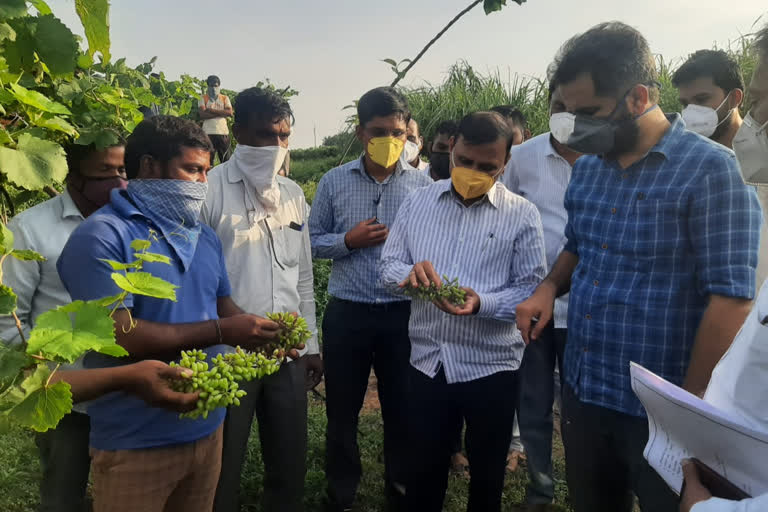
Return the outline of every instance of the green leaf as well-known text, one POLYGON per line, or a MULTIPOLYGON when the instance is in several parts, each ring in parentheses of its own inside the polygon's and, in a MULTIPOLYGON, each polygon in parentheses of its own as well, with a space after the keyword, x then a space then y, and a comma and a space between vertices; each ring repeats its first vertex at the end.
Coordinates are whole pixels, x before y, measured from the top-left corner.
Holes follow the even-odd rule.
POLYGON ((38 261, 42 262, 47 260, 40 254, 34 251, 30 250, 13 250, 9 255, 19 260, 24 261, 38 261))
POLYGON ((43 15, 52 14, 51 9, 45 1, 41 0, 27 0, 32 6, 36 8, 39 14, 43 15))
POLYGON ((53 101, 39 92, 27 89, 13 82, 10 86, 12 93, 16 100, 42 111, 54 114, 72 114, 67 107, 59 103, 53 101))
POLYGON ((41 354, 48 359, 63 362, 71 363, 88 351, 95 351, 116 357, 129 355, 124 349, 115 343, 114 324, 109 310, 94 302, 76 301, 72 303, 44 313, 37 318, 35 327, 30 333, 27 348, 27 354, 41 354))
POLYGON ((96 126, 95 127, 81 128, 79 133, 81 134, 75 141, 76 144, 81 145, 88 145, 92 144, 97 147, 95 148, 102 149, 113 146, 119 143, 120 139, 117 133, 112 129, 96 126))
POLYGON ((5 226, 1 221, 0 223, 0 256, 4 255, 9 254, 13 251, 14 240, 14 236, 12 231, 5 226))
POLYGON ((67 165, 64 150, 59 144, 41 139, 25 133, 19 137, 16 149, 0 147, 0 168, 6 175, 11 182, 20 187, 31 190, 41 189, 52 182, 62 182, 67 175, 67 165))
POLYGON ((136 239, 131 242, 130 247, 134 250, 138 251, 142 251, 148 249, 151 245, 151 241, 149 240, 136 239))
POLYGON ((2 393, 17 380, 23 369, 33 364, 33 360, 24 352, 13 347, 6 347, 0 343, 0 394, 2 393))
POLYGON ((102 54, 104 63, 109 62, 110 58, 109 15, 109 4, 108 0, 75 0, 75 6, 77 13, 80 18, 84 28, 89 47, 88 54, 92 57, 97 50, 102 54))
POLYGON ((87 69, 91 68, 94 64, 94 60, 90 55, 86 54, 80 54, 77 59, 77 66, 82 69, 87 69))
POLYGON ((25 0, 0 0, 0 19, 8 19, 23 16, 27 14, 27 9, 25 0))
POLYGON ((398 66, 397 65, 397 62, 393 59, 389 58, 387 59, 382 59, 382 62, 386 63, 394 67, 398 66))
MULTIPOLYGON (((13 139, 12 138, 6 129, 1 125, 0 126, 0 144, 9 144, 13 143, 13 139)), ((1 111, 0 113, 4 114, 4 108, 2 113, 1 111)), ((2 106, 0 106, 0 109, 2 109, 2 106)))
POLYGON ((0 412, 5 411, 9 411, 22 402, 30 395, 44 386, 50 375, 51 371, 47 364, 36 364, 33 369, 27 370, 17 376, 15 384, 0 396, 0 412))
POLYGON ((171 264, 171 261, 169 257, 165 255, 155 253, 151 253, 135 253, 134 255, 137 259, 142 260, 145 262, 152 263, 158 262, 167 264, 171 264))
POLYGON ((57 116, 53 116, 49 114, 46 114, 35 119, 33 117, 33 124, 40 127, 46 128, 50 130, 62 132, 71 136, 76 136, 78 133, 75 127, 62 118, 57 116))
POLYGON ((0 284, 0 315, 9 315, 15 311, 17 302, 17 297, 11 288, 5 285, 0 284))
POLYGON ((38 16, 38 23, 35 35, 36 44, 35 49, 40 58, 47 66, 53 75, 71 74, 74 70, 78 53, 78 45, 74 35, 59 19, 49 13, 48 15, 38 16))
POLYGON ((16 34, 12 27, 6 23, 0 23, 0 41, 7 39, 11 41, 14 41, 16 37, 16 34))
POLYGON ((72 397, 70 385, 65 382, 61 381, 49 387, 42 386, 28 395, 24 400, 13 408, 8 414, 12 421, 21 425, 39 432, 43 432, 56 427, 61 419, 72 410, 72 397))
POLYGON ((139 268, 141 267, 141 262, 124 263, 112 260, 106 259, 99 259, 106 263, 114 270, 123 270, 139 268))
POLYGON ((121 302, 124 298, 124 293, 120 294, 95 300, 93 301, 89 301, 102 307, 110 307, 116 303, 121 302))
POLYGON ((111 276, 114 282, 122 289, 130 293, 163 299, 168 299, 176 302, 176 294, 175 289, 179 287, 148 273, 144 272, 130 272, 126 275, 114 273, 111 276))
POLYGON ((83 91, 78 81, 74 80, 64 82, 58 87, 57 92, 58 96, 65 101, 70 102, 81 99, 83 96, 83 91))

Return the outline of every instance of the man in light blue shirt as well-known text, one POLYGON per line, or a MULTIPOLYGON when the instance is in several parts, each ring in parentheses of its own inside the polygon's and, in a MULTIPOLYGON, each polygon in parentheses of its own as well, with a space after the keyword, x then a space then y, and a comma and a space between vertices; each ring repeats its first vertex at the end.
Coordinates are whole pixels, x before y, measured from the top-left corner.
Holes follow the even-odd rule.
POLYGON ((404 96, 391 88, 383 87, 369 91, 359 100, 357 136, 366 150, 361 158, 331 170, 320 181, 309 218, 309 226, 313 257, 334 260, 328 287, 331 298, 326 309, 322 328, 327 400, 327 468, 329 510, 343 510, 351 508, 362 472, 357 441, 357 425, 372 365, 376 373, 384 423, 385 476, 388 497, 395 507, 403 499, 405 475, 407 381, 404 377, 407 373, 409 352, 408 324, 410 301, 379 283, 379 257, 400 205, 413 190, 432 182, 425 174, 401 167, 400 159, 406 139, 410 111, 404 96))
POLYGON ((456 136, 451 142, 452 162, 451 180, 442 180, 410 196, 402 205, 382 255, 381 268, 382 282, 393 289, 442 284, 440 276, 456 277, 467 294, 463 305, 454 305, 444 301, 414 300, 409 327, 412 348, 410 360, 409 477, 407 485, 407 511, 440 512, 443 504, 455 431, 446 427, 466 418, 471 478, 468 510, 500 511, 507 452, 511 440, 515 403, 505 398, 516 393, 516 374, 524 348, 515 326, 515 306, 529 296, 547 272, 540 215, 532 203, 512 193, 497 181, 507 161, 514 134, 503 117, 497 113, 481 112, 466 116, 461 122, 456 136))

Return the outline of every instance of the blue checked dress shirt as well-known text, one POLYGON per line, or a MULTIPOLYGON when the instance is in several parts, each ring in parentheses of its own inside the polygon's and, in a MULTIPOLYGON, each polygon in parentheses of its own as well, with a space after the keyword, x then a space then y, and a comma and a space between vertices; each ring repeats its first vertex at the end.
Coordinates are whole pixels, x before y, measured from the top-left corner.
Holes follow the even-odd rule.
POLYGON ((407 298, 396 294, 382 285, 379 279, 379 262, 383 245, 349 251, 344 241, 345 233, 360 222, 374 217, 391 229, 400 205, 413 190, 431 184, 432 180, 427 176, 410 168, 403 168, 399 162, 395 172, 382 182, 378 182, 365 171, 362 157, 331 170, 323 176, 319 183, 310 213, 309 226, 313 257, 333 260, 332 270, 328 285, 328 293, 334 297, 350 301, 373 304, 407 300, 407 298))
POLYGON ((644 411, 630 386, 629 364, 631 360, 680 386, 686 373, 697 330, 711 294, 749 299, 754 296, 761 211, 755 192, 744 184, 734 152, 686 129, 679 115, 670 116, 671 128, 643 159, 622 170, 614 160, 584 155, 575 163, 565 201, 568 218, 565 250, 578 255, 578 264, 572 277, 568 315, 568 337, 564 362, 565 378, 580 400, 636 416, 644 416, 644 411))

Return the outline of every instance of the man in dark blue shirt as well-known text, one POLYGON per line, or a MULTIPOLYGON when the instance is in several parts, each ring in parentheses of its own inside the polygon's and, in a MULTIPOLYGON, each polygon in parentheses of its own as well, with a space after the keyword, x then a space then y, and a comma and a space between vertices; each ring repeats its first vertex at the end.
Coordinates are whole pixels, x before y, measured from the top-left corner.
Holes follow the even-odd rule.
POLYGON ((551 116, 551 132, 558 141, 584 154, 574 165, 564 202, 568 215, 565 247, 550 272, 531 298, 518 307, 518 325, 526 340, 535 340, 552 317, 554 299, 570 290, 567 339, 564 362, 563 429, 570 500, 576 512, 630 512, 637 494, 643 511, 662 512, 677 510, 677 499, 642 457, 649 430, 643 409, 630 386, 629 363, 633 361, 698 395, 704 392, 715 364, 725 352, 748 313, 754 292, 761 214, 756 195, 742 181, 735 155, 728 149, 686 129, 679 116, 666 116, 658 107, 659 89, 653 56, 643 36, 632 28, 617 22, 599 25, 565 43, 550 71, 567 111, 551 116), (532 318, 539 320, 531 330, 532 318))
MULTIPOLYGON (((204 132, 192 122, 165 116, 156 116, 139 124, 126 144, 126 173, 130 181, 127 189, 113 192, 110 204, 94 213, 73 232, 58 261, 58 272, 73 300, 90 300, 120 293, 111 276, 114 270, 102 260, 134 261, 133 239, 152 239, 151 251, 169 257, 171 264, 145 263, 145 271, 178 286, 176 302, 131 293, 113 316, 117 340, 132 356, 122 359, 94 354, 86 355, 85 368, 113 367, 144 359, 174 360, 182 349, 204 349, 211 357, 236 345, 254 349, 276 335, 278 324, 244 312, 229 297, 230 289, 219 240, 210 228, 199 223, 200 210, 206 195, 211 146, 204 132)), ((176 413, 149 406, 138 397, 116 391, 89 404, 95 512, 164 512, 180 510, 207 512, 211 510, 221 462, 221 426, 226 411, 221 407, 204 419, 180 419, 176 413)))

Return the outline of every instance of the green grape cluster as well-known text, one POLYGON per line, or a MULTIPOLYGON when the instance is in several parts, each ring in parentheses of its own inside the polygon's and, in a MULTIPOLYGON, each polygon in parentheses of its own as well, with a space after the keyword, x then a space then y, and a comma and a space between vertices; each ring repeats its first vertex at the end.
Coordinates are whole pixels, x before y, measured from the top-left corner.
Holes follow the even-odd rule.
POLYGON ((200 395, 194 410, 181 414, 180 417, 195 418, 201 416, 205 419, 211 411, 219 407, 240 406, 240 399, 247 393, 239 388, 239 382, 251 380, 273 374, 279 370, 283 360, 275 351, 270 358, 263 353, 247 352, 237 346, 235 353, 219 354, 208 362, 206 353, 200 350, 181 351, 180 363, 171 362, 169 366, 186 368, 192 370, 192 375, 173 381, 170 386, 177 391, 189 393, 199 391, 200 395))
POLYGON ((420 286, 415 288, 407 284, 405 290, 405 294, 413 298, 430 301, 445 299, 450 303, 459 306, 463 305, 466 300, 466 292, 459 286, 458 278, 450 279, 444 275, 442 277, 442 284, 439 288, 432 282, 429 287, 420 286))
POLYGON ((279 325, 280 329, 276 342, 269 345, 268 350, 278 349, 282 355, 291 349, 298 348, 306 344, 312 334, 308 327, 305 319, 290 313, 267 313, 267 317, 279 325))

